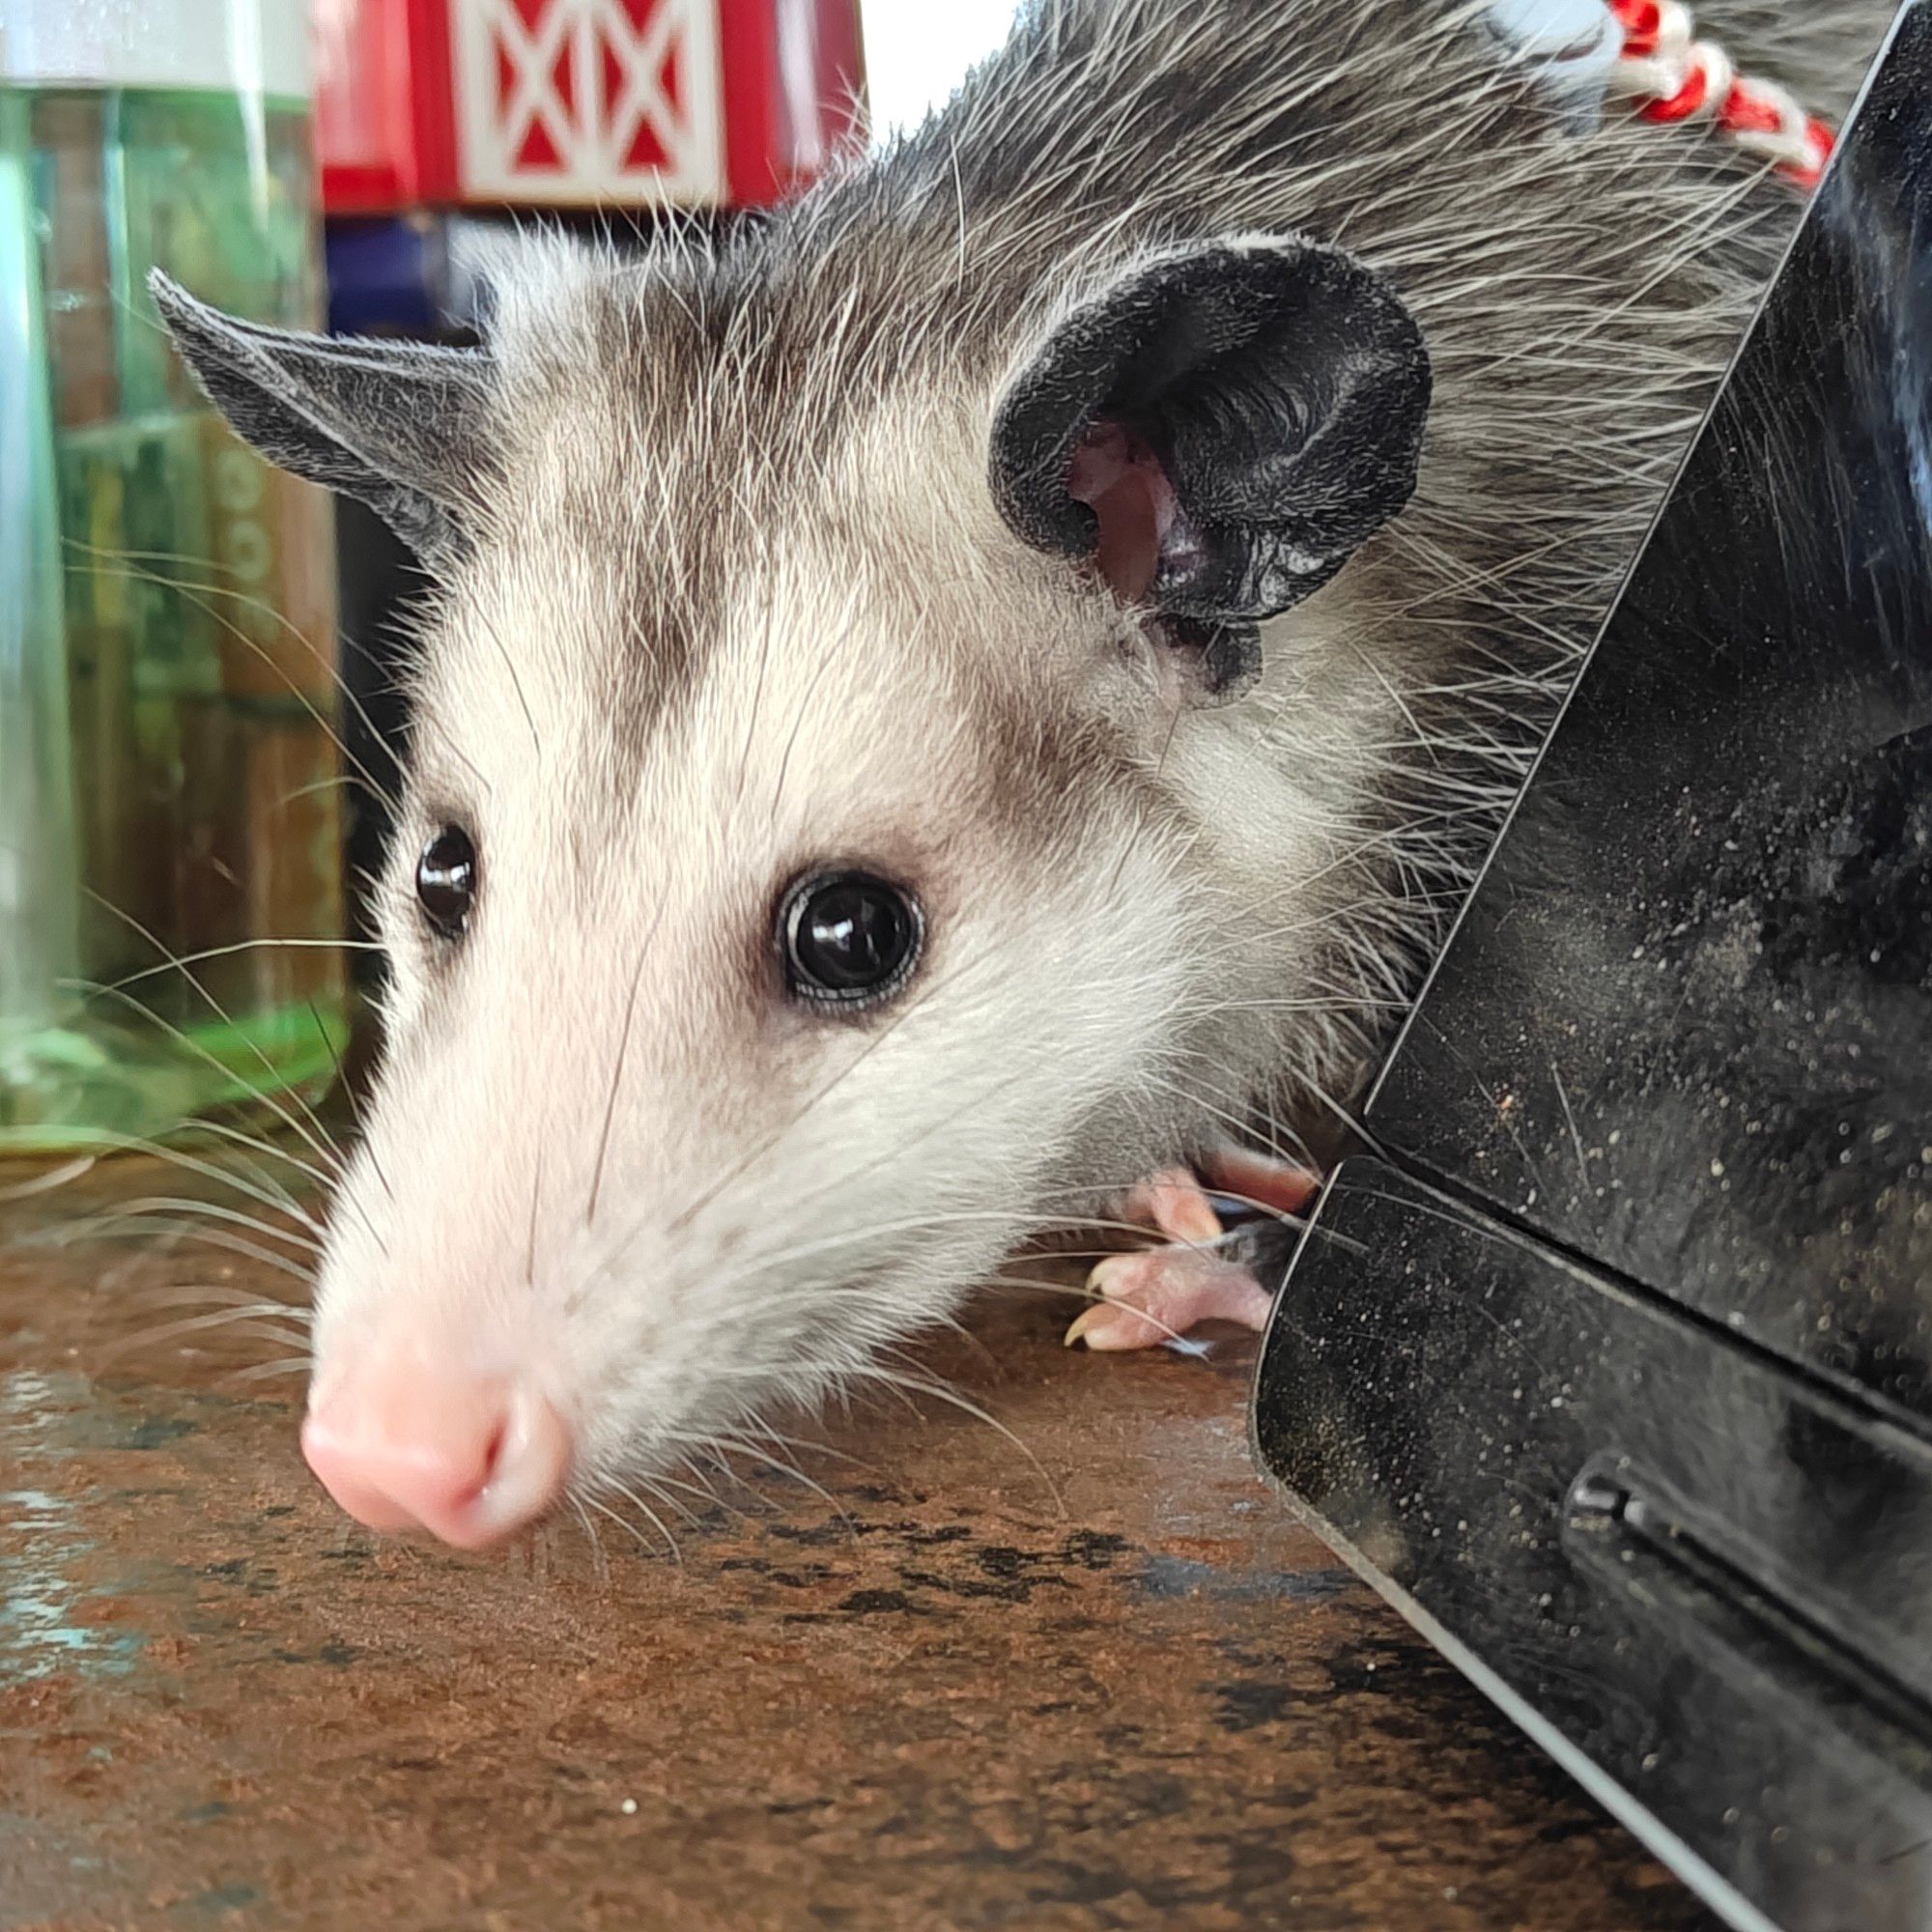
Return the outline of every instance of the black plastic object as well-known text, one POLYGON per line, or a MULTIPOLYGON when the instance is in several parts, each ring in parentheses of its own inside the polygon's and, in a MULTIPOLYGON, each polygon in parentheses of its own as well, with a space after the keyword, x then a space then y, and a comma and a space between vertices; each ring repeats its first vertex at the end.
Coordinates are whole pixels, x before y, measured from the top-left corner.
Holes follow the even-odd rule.
POLYGON ((1835 162, 1443 959, 1369 1104, 1367 1152, 1339 1168, 1288 1279, 1262 1361, 1255 1426, 1262 1458, 1362 1572, 1739 1926, 1804 1932, 1916 1932, 1932 1925, 1932 0, 1904 10, 1835 162))

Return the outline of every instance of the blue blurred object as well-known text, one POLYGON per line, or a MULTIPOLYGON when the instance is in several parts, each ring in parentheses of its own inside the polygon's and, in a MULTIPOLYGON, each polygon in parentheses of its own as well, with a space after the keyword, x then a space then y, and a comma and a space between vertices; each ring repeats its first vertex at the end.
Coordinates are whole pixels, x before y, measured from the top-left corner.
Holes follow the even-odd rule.
POLYGON ((328 286, 328 323, 332 333, 396 333, 431 338, 444 327, 449 307, 447 217, 415 212, 403 216, 333 217, 326 226, 326 257, 328 286))

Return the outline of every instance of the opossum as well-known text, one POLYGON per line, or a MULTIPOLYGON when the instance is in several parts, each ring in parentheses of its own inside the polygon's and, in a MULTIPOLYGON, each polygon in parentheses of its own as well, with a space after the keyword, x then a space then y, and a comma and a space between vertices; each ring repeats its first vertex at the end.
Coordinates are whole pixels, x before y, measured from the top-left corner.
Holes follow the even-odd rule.
MULTIPOLYGON (((892 1375, 891 1352, 1038 1231, 1106 1212, 1136 1182, 1273 1129, 1305 1136, 1347 1112, 1640 534, 1800 209, 1787 185, 1696 130, 1583 112, 1477 7, 1435 0, 1041 0, 935 117, 777 211, 717 231, 673 224, 637 257, 539 238, 497 276, 480 349, 327 341, 233 322, 161 283, 159 308, 214 404, 270 460, 372 505, 417 549, 436 586, 419 639, 408 786, 381 897, 386 1056, 335 1207, 317 1290, 306 1450, 338 1500, 363 1520, 477 1545, 730 1436, 769 1406, 892 1375)), ((1701 25, 1822 112, 1842 107, 1883 19, 1870 0, 1832 0, 1788 20, 1775 4, 1712 6, 1701 25)))

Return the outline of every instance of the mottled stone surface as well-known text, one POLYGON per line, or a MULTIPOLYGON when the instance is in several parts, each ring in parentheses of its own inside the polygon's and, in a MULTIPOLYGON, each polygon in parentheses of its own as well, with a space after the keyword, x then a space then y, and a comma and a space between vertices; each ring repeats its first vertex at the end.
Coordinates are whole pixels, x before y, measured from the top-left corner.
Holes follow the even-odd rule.
MULTIPOLYGON (((802 1460, 828 1496, 770 1471, 676 1530, 682 1560, 647 1551, 609 1521, 597 1551, 574 1523, 512 1551, 474 1559, 366 1536, 335 1514, 297 1459, 298 1382, 235 1378, 281 1347, 214 1330, 135 1341, 174 1317, 164 1286, 193 1280, 270 1292, 293 1286, 255 1264, 127 1239, 52 1240, 104 1197, 95 1179, 0 1210, 0 1927, 551 1927, 1074 1931, 1145 1927, 1687 1932, 1709 1918, 1289 1516, 1249 1468, 1243 1415, 1246 1359, 1097 1358, 1060 1350, 1065 1300, 993 1298, 932 1365, 1019 1439, 936 1401, 858 1415, 802 1460)), ((127 1167, 108 1187, 169 1191, 127 1167)))

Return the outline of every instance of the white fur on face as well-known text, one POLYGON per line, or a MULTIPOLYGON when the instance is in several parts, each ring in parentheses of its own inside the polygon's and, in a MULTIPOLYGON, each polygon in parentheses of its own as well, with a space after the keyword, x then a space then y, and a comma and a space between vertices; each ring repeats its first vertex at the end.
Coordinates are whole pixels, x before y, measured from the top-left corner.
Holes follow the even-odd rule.
POLYGON ((1002 770, 996 708, 976 698, 985 614, 974 597, 857 574, 807 550, 746 574, 691 682, 641 722, 624 718, 574 667, 609 658, 617 612, 592 560, 551 557, 540 527, 531 542, 477 556, 429 651, 420 697, 415 784, 384 911, 395 974, 389 1059, 332 1233, 316 1324, 318 1387, 385 1349, 529 1376, 578 1431, 582 1480, 668 1462, 772 1400, 873 1373, 878 1350, 942 1314, 1077 1181, 1134 1179, 1066 1171, 1098 1120, 1130 1151, 1149 1133, 1129 1106, 1168 1049, 1203 925, 1178 851, 1124 806, 1079 807, 1041 824, 1016 803, 1040 773, 1002 770), (929 925, 920 972, 895 1002, 858 1020, 800 1009, 785 999, 774 952, 773 913, 789 880, 848 863, 901 880, 920 895, 929 925), (467 825, 479 851, 480 894, 468 936, 452 949, 424 931, 409 880, 414 854, 445 816, 467 825))

